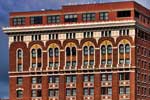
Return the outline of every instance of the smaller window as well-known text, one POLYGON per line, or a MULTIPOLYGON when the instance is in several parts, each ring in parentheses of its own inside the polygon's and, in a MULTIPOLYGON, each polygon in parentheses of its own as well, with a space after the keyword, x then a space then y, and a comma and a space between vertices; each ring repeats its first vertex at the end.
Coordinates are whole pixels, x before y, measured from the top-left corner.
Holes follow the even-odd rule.
POLYGON ((16 81, 17 85, 22 85, 23 83, 23 78, 21 77, 17 77, 17 83, 16 81))
POLYGON ((65 15, 65 20, 64 18, 65 22, 77 22, 77 15, 75 14, 67 14, 69 15, 65 15))
POLYGON ((101 62, 102 65, 105 65, 106 64, 106 60, 104 59, 102 59, 101 62))
POLYGON ((96 13, 84 13, 82 16, 83 21, 94 21, 96 18, 96 13))
POLYGON ((18 72, 22 72, 23 70, 23 65, 22 64, 18 64, 17 72, 18 70, 18 72))
POLYGON ((130 48, 129 44, 126 44, 125 47, 125 53, 129 53, 130 52, 130 48))
POLYGON ((118 11, 117 13, 117 17, 130 17, 131 15, 131 11, 118 11))
POLYGON ((88 55, 88 47, 86 45, 84 48, 84 55, 88 55))
POLYGON ((108 44, 107 49, 108 54, 112 54, 112 47, 113 46, 109 45, 108 44))
POLYGON ((84 66, 88 66, 88 61, 86 59, 84 62, 84 66))
POLYGON ((17 53, 18 59, 21 59, 23 55, 22 51, 20 50, 18 50, 17 53))
POLYGON ((106 54, 106 47, 103 45, 101 48, 101 54, 104 55, 106 54))
POLYGON ((51 48, 49 48, 49 57, 53 57, 53 49, 51 48))
POLYGON ((22 98, 23 96, 23 91, 21 90, 17 90, 17 98, 22 98))
POLYGON ((94 60, 90 60, 90 61, 89 65, 92 66, 94 65, 94 60))
POLYGON ((69 62, 71 61, 67 61, 66 63, 66 67, 69 68, 71 63, 69 62))
POLYGON ((74 46, 72 49, 72 55, 75 56, 76 56, 76 48, 74 46))
POLYGON ((93 55, 94 53, 94 48, 95 47, 91 46, 89 48, 90 55, 93 55))
POLYGON ((47 16, 47 19, 49 24, 54 23, 59 23, 60 21, 60 16, 58 15, 53 15, 51 16, 47 16))
POLYGON ((108 20, 108 12, 100 12, 100 20, 108 20))
POLYGON ((35 58, 36 56, 36 50, 34 49, 32 49, 32 58, 35 58))
POLYGON ((24 25, 25 23, 25 17, 20 17, 16 18, 13 18, 13 25, 15 26, 20 25, 24 25))
POLYGON ((119 48, 119 52, 122 53, 124 53, 124 45, 122 44, 120 44, 119 48))
POLYGON ((42 53, 41 49, 37 49, 37 57, 40 58, 41 58, 42 54, 42 53))
POLYGON ((119 59, 119 64, 124 64, 124 59, 119 59))
POLYGON ((33 24, 42 24, 42 16, 32 16, 34 17, 30 17, 30 23, 33 24))
POLYGON ((130 59, 128 58, 126 59, 125 60, 125 64, 130 64, 130 59))
POLYGON ((55 48, 55 57, 58 57, 59 55, 59 49, 57 48, 55 48))
POLYGON ((71 54, 70 48, 68 46, 66 49, 66 56, 70 56, 71 54))

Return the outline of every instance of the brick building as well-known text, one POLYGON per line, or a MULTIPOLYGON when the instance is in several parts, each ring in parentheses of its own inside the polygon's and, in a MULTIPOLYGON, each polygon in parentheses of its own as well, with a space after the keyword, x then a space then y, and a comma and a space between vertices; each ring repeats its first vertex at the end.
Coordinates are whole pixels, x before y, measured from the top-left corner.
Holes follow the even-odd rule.
POLYGON ((95 4, 72 5, 64 6, 58 10, 48 10, 25 12, 14 12, 10 13, 10 26, 2 29, 8 35, 9 39, 10 67, 9 75, 10 77, 10 100, 150 100, 150 27, 150 10, 133 1, 129 1, 127 2, 101 3, 95 4))

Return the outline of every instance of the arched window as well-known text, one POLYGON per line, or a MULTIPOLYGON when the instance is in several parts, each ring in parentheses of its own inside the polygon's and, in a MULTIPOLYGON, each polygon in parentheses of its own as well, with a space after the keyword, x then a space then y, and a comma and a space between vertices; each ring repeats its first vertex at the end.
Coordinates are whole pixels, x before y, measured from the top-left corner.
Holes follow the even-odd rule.
POLYGON ((49 50, 49 57, 52 57, 53 55, 53 49, 51 47, 49 50))
POLYGON ((104 54, 102 55, 106 54, 106 47, 103 45, 101 48, 101 54, 104 54))
POLYGON ((90 51, 90 55, 94 54, 94 47, 92 46, 91 45, 89 49, 90 51))
POLYGON ((17 51, 17 55, 18 59, 21 59, 23 54, 23 53, 20 49, 17 51))
POLYGON ((124 53, 124 48, 123 44, 120 44, 119 48, 119 52, 122 53, 124 53))
POLYGON ((72 55, 75 56, 76 54, 76 48, 74 46, 72 49, 72 55))
POLYGON ((86 45, 84 48, 84 55, 88 55, 88 47, 86 45))
POLYGON ((42 52, 40 48, 37 50, 37 57, 40 58, 42 54, 42 52))
POLYGON ((70 48, 68 46, 66 49, 66 56, 70 56, 71 55, 70 48))
POLYGON ((21 90, 17 90, 17 98, 22 98, 23 96, 23 91, 21 90))
POLYGON ((36 56, 36 50, 34 49, 32 49, 32 58, 35 58, 36 56))
POLYGON ((108 44, 107 49, 108 54, 112 54, 112 47, 113 46, 109 45, 108 44))
POLYGON ((125 53, 129 53, 130 52, 130 48, 129 44, 126 44, 125 47, 125 53))
POLYGON ((59 49, 57 48, 55 48, 55 56, 58 57, 59 55, 59 49))

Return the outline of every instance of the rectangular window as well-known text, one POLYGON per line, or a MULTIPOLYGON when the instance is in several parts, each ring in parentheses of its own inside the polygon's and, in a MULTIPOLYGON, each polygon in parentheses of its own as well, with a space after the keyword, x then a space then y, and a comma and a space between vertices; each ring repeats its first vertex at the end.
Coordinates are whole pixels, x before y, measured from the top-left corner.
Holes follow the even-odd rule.
POLYGON ((124 60, 123 59, 119 59, 119 64, 123 64, 124 62, 124 60))
POLYGON ((130 17, 131 15, 131 11, 127 11, 129 10, 125 11, 117 11, 117 17, 130 17))
POLYGON ((32 41, 36 41, 41 40, 41 35, 32 35, 32 41))
POLYGON ((126 86, 122 87, 120 87, 119 90, 119 94, 130 94, 130 87, 126 86))
POLYGON ((49 89, 49 97, 54 97, 58 96, 59 92, 58 89, 49 89))
POLYGON ((60 23, 60 16, 58 15, 53 15, 51 16, 47 16, 47 19, 48 23, 60 23))
POLYGON ((75 83, 76 81, 76 76, 74 75, 69 75, 71 76, 66 76, 66 83, 75 83))
POLYGON ((130 73, 126 72, 127 73, 120 73, 119 76, 119 80, 130 80, 130 73))
POLYGON ((82 16, 83 21, 95 21, 96 17, 96 13, 84 13, 82 16))
POLYGON ((76 96, 76 89, 72 88, 68 89, 66 89, 66 96, 76 96))
POLYGON ((94 82, 94 75, 90 74, 91 75, 84 75, 83 77, 83 81, 86 82, 94 82))
POLYGON ((33 24, 42 24, 42 16, 32 16, 34 17, 30 17, 30 23, 33 24))
POLYGON ((112 74, 101 74, 101 80, 104 81, 112 81, 112 74))
POLYGON ((86 97, 88 94, 88 88, 84 88, 83 92, 86 97))
POLYGON ((23 83, 23 78, 21 77, 17 77, 17 85, 22 85, 23 83))
POLYGON ((108 20, 108 12, 100 12, 100 20, 108 20))
POLYGON ((101 90, 101 94, 104 95, 112 95, 112 88, 110 87, 102 87, 101 90))
POLYGON ((77 15, 75 14, 67 14, 69 15, 65 15, 65 17, 64 21, 67 22, 77 22, 77 15))
POLYGON ((108 59, 107 62, 108 65, 111 65, 112 63, 112 59, 108 59))
POLYGON ((18 64, 18 68, 17 71, 19 72, 23 71, 23 65, 22 64, 18 64))
POLYGON ((101 31, 101 37, 111 37, 112 33, 111 31, 101 31))
POLYGON ((25 23, 25 17, 20 17, 16 18, 13 18, 13 25, 15 26, 20 25, 24 25, 25 23))
POLYGON ((125 64, 130 64, 130 59, 128 58, 126 59, 125 60, 125 64))
POLYGON ((59 77, 57 76, 49 76, 49 83, 59 83, 59 77))
POLYGON ((40 84, 42 82, 42 78, 40 76, 38 77, 32 77, 32 84, 40 84))
POLYGON ((88 60, 84 61, 84 66, 87 66, 88 65, 88 61, 86 61, 88 60))
POLYGON ((32 97, 41 97, 42 95, 42 94, 41 90, 32 90, 32 97))

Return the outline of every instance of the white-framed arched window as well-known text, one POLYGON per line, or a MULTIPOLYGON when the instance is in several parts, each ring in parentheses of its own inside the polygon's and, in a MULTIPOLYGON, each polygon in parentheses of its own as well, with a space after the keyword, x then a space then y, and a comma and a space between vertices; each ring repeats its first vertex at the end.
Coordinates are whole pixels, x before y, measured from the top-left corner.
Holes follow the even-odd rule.
POLYGON ((65 67, 63 68, 68 69, 75 69, 77 65, 77 48, 76 44, 71 42, 71 43, 66 44, 65 51, 65 67))
POLYGON ((30 50, 30 70, 36 70, 34 69, 38 70, 41 70, 42 68, 43 62, 43 58, 42 47, 40 45, 36 44, 32 46, 30 50))
POLYGON ((54 70, 58 70, 60 65, 60 49, 58 45, 54 43, 53 43, 49 45, 47 51, 47 58, 48 60, 47 65, 47 69, 52 70, 53 69, 54 70))
POLYGON ((118 67, 129 67, 129 66, 131 63, 131 45, 129 41, 125 39, 124 39, 120 41, 118 45, 118 67))
POLYGON ((23 71, 23 51, 20 47, 18 50, 17 48, 16 55, 16 71, 21 72, 23 71))
POLYGON ((84 43, 82 49, 82 59, 83 57, 82 62, 82 68, 85 68, 83 69, 88 68, 93 68, 95 64, 95 47, 93 43, 89 41, 88 41, 84 43))

